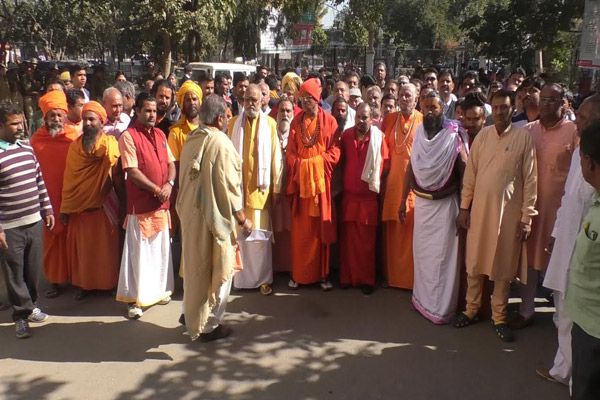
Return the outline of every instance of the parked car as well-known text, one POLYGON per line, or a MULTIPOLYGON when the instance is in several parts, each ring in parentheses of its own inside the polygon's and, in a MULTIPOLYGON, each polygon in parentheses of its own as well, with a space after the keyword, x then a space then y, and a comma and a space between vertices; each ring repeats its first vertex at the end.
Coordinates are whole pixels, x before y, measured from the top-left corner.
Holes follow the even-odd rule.
MULTIPOLYGON (((222 63, 200 62, 192 62, 188 64, 192 66, 192 80, 198 81, 203 72, 214 79, 216 75, 223 72, 227 72, 232 78, 235 72, 242 72, 248 76, 256 71, 256 66, 236 63, 222 63)), ((178 81, 182 79, 184 75, 184 67, 176 67, 175 72, 178 81)))

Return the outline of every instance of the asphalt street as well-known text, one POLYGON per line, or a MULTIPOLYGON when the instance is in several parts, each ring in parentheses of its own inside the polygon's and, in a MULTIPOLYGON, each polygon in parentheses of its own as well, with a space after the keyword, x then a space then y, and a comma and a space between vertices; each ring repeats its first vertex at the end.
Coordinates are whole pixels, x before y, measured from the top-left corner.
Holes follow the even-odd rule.
POLYGON ((433 325, 410 308, 410 292, 393 289, 378 289, 370 297, 352 289, 323 292, 317 287, 290 291, 285 277, 277 277, 274 296, 264 297, 256 291, 234 291, 230 299, 226 321, 234 330, 230 338, 207 344, 190 341, 177 321, 181 311, 180 290, 169 305, 149 308, 139 321, 124 319, 125 308, 108 293, 95 293, 78 302, 72 299, 72 290, 55 299, 41 299, 41 307, 52 316, 47 322, 33 326, 33 338, 16 340, 9 310, 0 312, 0 399, 15 400, 46 399, 232 399, 240 400, 261 399, 305 400, 328 399, 425 399, 564 400, 569 398, 567 387, 541 380, 535 373, 535 367, 551 363, 556 347, 556 336, 550 312, 540 312, 534 325, 517 333, 517 341, 506 345, 496 337, 488 320, 464 329, 433 325))

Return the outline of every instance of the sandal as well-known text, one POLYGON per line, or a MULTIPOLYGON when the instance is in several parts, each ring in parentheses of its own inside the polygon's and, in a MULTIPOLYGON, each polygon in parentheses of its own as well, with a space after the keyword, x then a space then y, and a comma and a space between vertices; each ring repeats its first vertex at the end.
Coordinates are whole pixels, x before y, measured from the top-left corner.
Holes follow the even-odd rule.
POLYGON ((288 287, 291 289, 295 290, 299 288, 299 286, 297 282, 296 282, 292 279, 290 279, 288 283, 288 287))
POLYGON ((463 312, 462 312, 458 315, 457 315, 452 324, 455 328, 461 328, 469 326, 479 321, 477 316, 470 318, 463 312))
POLYGON ((513 342, 515 339, 514 335, 512 331, 506 323, 499 323, 501 324, 496 324, 493 326, 494 330, 500 339, 504 342, 513 342))
POLYGON ((265 296, 271 295, 274 292, 269 284, 261 284, 260 287, 260 293, 265 296))

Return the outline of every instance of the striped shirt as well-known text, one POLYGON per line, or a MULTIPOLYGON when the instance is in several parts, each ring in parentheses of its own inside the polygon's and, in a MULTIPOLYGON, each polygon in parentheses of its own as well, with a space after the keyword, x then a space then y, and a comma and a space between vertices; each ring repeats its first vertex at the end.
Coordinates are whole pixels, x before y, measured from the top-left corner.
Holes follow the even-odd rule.
POLYGON ((44 183, 39 164, 30 146, 24 142, 18 141, 14 144, 10 144, 0 139, 0 226, 4 229, 10 229, 34 223, 40 220, 42 216, 53 215, 52 209, 49 197, 44 183))

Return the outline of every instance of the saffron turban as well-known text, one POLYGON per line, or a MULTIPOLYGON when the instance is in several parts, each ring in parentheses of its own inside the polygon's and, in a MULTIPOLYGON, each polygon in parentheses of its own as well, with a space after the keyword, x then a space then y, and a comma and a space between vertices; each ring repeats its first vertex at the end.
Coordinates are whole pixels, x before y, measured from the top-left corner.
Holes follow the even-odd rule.
POLYGON ((103 106, 99 103, 95 101, 90 101, 84 105, 82 109, 82 116, 86 111, 91 111, 97 114, 101 120, 102 124, 105 124, 107 120, 107 115, 106 111, 103 106))
POLYGON ((198 98, 201 105, 203 96, 201 87, 191 80, 186 80, 182 85, 177 93, 176 97, 176 101, 179 107, 183 109, 183 104, 185 95, 190 92, 195 94, 198 98))
POLYGON ((292 92, 293 95, 297 92, 302 84, 302 79, 298 75, 293 72, 288 72, 282 79, 281 84, 281 88, 283 93, 292 92))
POLYGON ((42 111, 44 118, 48 112, 55 109, 59 109, 63 110, 67 113, 67 102, 65 93, 61 90, 54 90, 47 93, 40 98, 38 104, 42 111))
POLYGON ((305 93, 311 96, 315 101, 319 102, 321 99, 321 94, 322 90, 320 80, 316 78, 312 78, 305 81, 300 88, 300 94, 305 93))

